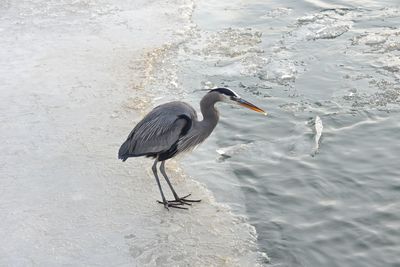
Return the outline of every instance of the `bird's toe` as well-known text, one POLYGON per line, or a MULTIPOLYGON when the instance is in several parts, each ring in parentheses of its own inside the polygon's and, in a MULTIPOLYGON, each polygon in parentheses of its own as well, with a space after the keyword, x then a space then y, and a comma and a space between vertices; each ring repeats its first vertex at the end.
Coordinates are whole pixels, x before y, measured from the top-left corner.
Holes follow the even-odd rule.
POLYGON ((169 210, 170 206, 171 208, 184 209, 189 209, 185 207, 183 207, 181 206, 185 204, 183 203, 171 201, 161 201, 157 200, 158 203, 163 204, 166 209, 169 210))

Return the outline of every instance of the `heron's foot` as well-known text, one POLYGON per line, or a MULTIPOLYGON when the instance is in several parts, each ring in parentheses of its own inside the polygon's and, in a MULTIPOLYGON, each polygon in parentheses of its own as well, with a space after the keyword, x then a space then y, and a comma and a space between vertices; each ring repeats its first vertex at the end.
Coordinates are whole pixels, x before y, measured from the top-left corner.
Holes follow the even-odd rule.
POLYGON ((186 199, 192 194, 188 194, 188 195, 178 198, 180 197, 176 196, 175 200, 166 201, 164 202, 160 201, 156 201, 159 202, 157 203, 164 204, 165 208, 171 207, 181 209, 189 209, 185 207, 182 207, 182 205, 187 205, 191 206, 193 202, 201 202, 201 200, 196 200, 186 199))
POLYGON ((189 209, 185 207, 181 207, 185 204, 180 203, 172 202, 174 201, 170 201, 164 200, 166 201, 161 201, 157 200, 158 203, 163 204, 166 209, 169 210, 170 206, 172 208, 183 209, 187 209, 185 210, 189 209))
POLYGON ((183 197, 181 197, 175 196, 175 200, 169 202, 175 203, 179 203, 187 205, 193 205, 190 203, 197 202, 201 202, 201 200, 197 200, 187 199, 191 194, 189 194, 183 197))

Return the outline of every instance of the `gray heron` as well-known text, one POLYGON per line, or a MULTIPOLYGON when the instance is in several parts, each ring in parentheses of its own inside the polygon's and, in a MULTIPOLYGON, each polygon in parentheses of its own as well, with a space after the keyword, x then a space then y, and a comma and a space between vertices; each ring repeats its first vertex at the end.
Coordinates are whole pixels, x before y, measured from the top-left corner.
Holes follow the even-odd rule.
POLYGON ((172 185, 165 171, 165 161, 183 152, 191 150, 201 143, 212 133, 218 122, 219 118, 219 114, 214 105, 218 102, 223 102, 234 103, 261 113, 266 115, 265 111, 245 100, 232 90, 227 88, 218 88, 210 90, 200 101, 200 109, 204 120, 198 120, 197 114, 194 108, 184 102, 176 101, 163 104, 156 107, 145 116, 134 128, 129 134, 127 139, 121 146, 118 154, 118 158, 125 162, 129 157, 136 157, 143 156, 155 158, 152 168, 157 184, 161 194, 162 201, 158 201, 166 208, 170 207, 182 209, 188 209, 182 205, 191 205, 191 202, 200 202, 200 200, 195 200, 187 199, 190 194, 183 197, 179 197, 172 185), (157 164, 161 162, 159 169, 166 181, 175 199, 170 201, 166 200, 162 189, 157 171, 157 164))

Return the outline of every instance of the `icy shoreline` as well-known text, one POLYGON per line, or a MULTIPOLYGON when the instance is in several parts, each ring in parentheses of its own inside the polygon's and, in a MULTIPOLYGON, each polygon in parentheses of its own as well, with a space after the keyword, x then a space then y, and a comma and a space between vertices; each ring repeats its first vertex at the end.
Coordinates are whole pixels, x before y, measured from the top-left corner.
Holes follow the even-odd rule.
POLYGON ((231 214, 228 208, 216 203, 205 187, 186 177, 171 162, 170 169, 179 193, 190 192, 204 201, 188 211, 167 211, 155 202, 159 195, 152 176, 148 173, 150 162, 134 159, 124 163, 117 161, 115 152, 143 111, 150 109, 154 95, 147 86, 151 81, 152 73, 170 44, 174 44, 177 30, 189 23, 193 3, 186 1, 148 3, 144 1, 127 4, 122 1, 115 2, 76 1, 72 4, 66 1, 56 2, 37 1, 28 3, 4 4, 0 24, 2 30, 0 74, 4 80, 1 86, 0 114, 3 156, 0 160, 1 185, 0 192, 0 212, 2 219, 0 227, 0 266, 57 266, 62 265, 87 266, 255 266, 258 256, 255 230, 242 219, 231 214))

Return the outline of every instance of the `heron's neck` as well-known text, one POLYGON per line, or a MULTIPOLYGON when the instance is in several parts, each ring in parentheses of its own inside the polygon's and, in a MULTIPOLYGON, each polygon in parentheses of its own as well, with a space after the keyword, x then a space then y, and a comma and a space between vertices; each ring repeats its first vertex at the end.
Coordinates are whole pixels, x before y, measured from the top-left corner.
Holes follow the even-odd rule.
POLYGON ((218 122, 219 118, 219 116, 218 112, 215 107, 215 103, 219 101, 219 99, 218 95, 211 93, 205 95, 202 99, 200 103, 201 112, 203 117, 203 119, 200 123, 208 126, 207 129, 210 129, 210 134, 218 122))

